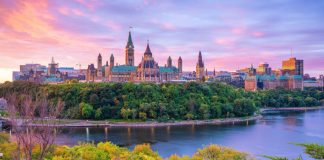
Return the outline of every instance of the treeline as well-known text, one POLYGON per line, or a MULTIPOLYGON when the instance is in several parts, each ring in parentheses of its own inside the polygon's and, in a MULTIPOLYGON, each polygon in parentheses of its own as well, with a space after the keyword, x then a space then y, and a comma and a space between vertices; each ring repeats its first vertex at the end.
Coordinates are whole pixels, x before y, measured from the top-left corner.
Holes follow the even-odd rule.
POLYGON ((126 83, 81 83, 50 85, 44 85, 18 81, 16 82, 8 82, 0 85, 0 98, 12 93, 33 95, 34 98, 46 95, 50 102, 56 103, 60 98, 65 104, 64 111, 61 118, 88 119, 139 119, 143 120, 152 119, 161 121, 191 119, 205 119, 252 116, 260 107, 292 107, 315 106, 320 105, 320 101, 324 98, 324 93, 316 89, 294 90, 293 91, 281 89, 253 92, 247 92, 242 89, 220 83, 199 83, 193 82, 182 84, 172 84, 166 83, 162 84, 140 83, 142 84, 126 83))

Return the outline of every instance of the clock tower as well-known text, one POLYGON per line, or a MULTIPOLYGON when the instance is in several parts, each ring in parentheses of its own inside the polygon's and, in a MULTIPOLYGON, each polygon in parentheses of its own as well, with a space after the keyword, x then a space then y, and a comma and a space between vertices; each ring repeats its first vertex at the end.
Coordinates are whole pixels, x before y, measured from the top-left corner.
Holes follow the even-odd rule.
POLYGON ((128 39, 127 44, 125 48, 125 64, 130 66, 134 66, 134 46, 132 41, 131 32, 129 31, 128 39))

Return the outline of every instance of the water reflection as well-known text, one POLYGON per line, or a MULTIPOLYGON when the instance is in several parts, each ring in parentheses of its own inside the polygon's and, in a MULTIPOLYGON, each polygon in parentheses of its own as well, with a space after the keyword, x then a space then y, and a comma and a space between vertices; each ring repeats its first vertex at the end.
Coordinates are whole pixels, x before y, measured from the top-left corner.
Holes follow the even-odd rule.
POLYGON ((89 142, 89 128, 86 128, 86 141, 89 142))
POLYGON ((104 128, 105 134, 105 141, 108 141, 108 128, 106 127, 104 128))

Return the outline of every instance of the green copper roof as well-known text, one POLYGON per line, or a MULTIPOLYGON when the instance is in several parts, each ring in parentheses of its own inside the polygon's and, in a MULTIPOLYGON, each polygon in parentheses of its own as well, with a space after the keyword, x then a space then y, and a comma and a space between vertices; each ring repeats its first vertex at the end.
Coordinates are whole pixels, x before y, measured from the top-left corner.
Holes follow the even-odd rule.
POLYGON ((172 66, 173 67, 159 67, 160 72, 163 73, 167 73, 178 72, 178 69, 176 67, 172 66))
POLYGON ((258 75, 254 76, 249 76, 245 79, 248 80, 254 80, 263 81, 267 80, 271 81, 278 80, 289 80, 287 79, 301 80, 302 78, 302 76, 300 75, 290 75, 292 76, 288 75, 277 76, 273 75, 258 75))
POLYGON ((284 75, 283 76, 279 76, 279 80, 287 80, 288 78, 288 76, 284 75))
POLYGON ((126 48, 132 47, 133 49, 134 47, 132 40, 131 33, 132 32, 129 32, 128 40, 127 43, 126 48))
POLYGON ((290 77, 293 79, 300 79, 300 80, 304 78, 300 75, 294 75, 290 77))
POLYGON ((118 65, 120 66, 115 66, 112 68, 112 72, 135 72, 136 71, 136 67, 132 66, 124 65, 118 65))
POLYGON ((267 80, 271 81, 276 80, 276 76, 274 75, 264 75, 259 77, 261 78, 259 79, 263 80, 267 80))

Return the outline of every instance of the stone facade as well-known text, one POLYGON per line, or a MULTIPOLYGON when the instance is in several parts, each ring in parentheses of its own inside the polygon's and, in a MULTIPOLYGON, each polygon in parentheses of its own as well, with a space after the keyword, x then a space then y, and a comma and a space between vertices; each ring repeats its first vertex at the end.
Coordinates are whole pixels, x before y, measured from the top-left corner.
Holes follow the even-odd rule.
POLYGON ((254 76, 248 76, 245 81, 245 90, 250 91, 262 90, 275 89, 279 87, 281 87, 287 89, 303 89, 303 80, 302 76, 298 75, 294 75, 290 76, 290 75, 279 76, 271 75, 256 75, 254 76))

